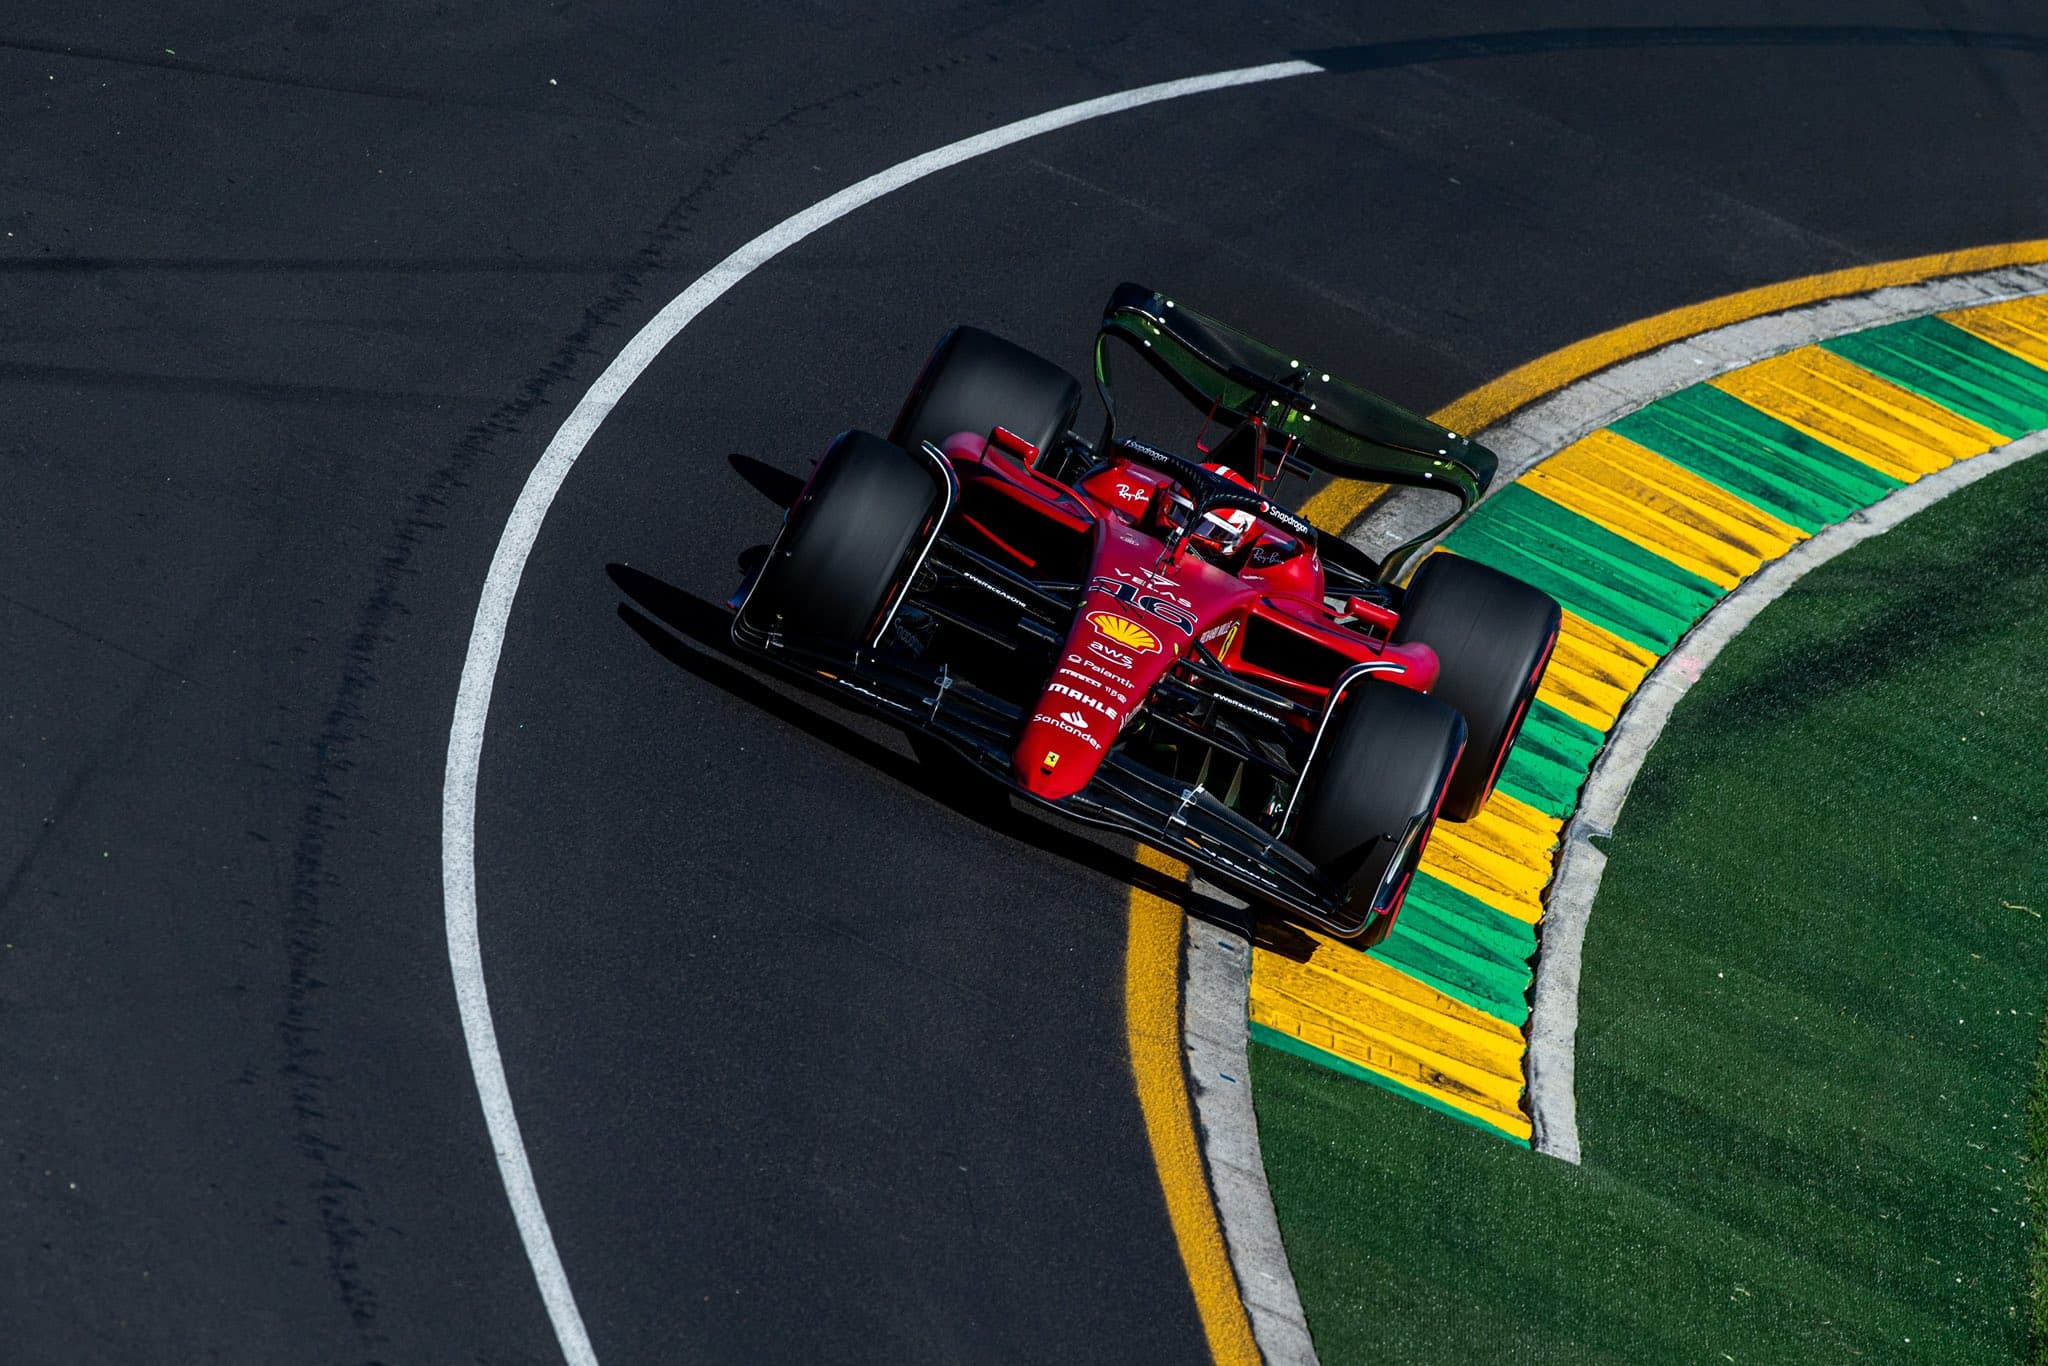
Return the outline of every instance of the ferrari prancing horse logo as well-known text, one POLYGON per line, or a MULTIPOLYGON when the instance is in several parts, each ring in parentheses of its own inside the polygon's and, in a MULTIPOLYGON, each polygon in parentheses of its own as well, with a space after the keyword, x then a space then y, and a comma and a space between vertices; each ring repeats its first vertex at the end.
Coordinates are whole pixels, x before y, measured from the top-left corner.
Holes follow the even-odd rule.
POLYGON ((1097 611, 1089 615, 1087 620, 1101 635, 1126 649, 1141 653, 1156 652, 1159 648, 1159 640, 1149 629, 1127 618, 1105 611, 1097 611))

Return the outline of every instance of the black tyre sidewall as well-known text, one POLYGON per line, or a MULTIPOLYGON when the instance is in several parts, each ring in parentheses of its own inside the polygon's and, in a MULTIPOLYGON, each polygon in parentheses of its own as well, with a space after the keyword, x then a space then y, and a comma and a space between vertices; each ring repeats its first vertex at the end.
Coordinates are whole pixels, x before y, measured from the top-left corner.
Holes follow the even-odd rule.
POLYGON ((891 431, 891 440, 908 449, 925 440, 936 445, 963 431, 983 435, 1000 425, 1044 452, 1050 451, 1075 420, 1082 394, 1080 383, 1062 367, 1002 338, 974 327, 960 326, 948 333, 930 356, 891 431))
POLYGON ((762 632, 776 632, 818 648, 848 652, 861 649, 909 568, 908 560, 945 499, 939 474, 928 461, 874 435, 853 430, 836 439, 789 515, 742 610, 748 626, 762 632))
POLYGON ((1561 614, 1558 604, 1541 590, 1475 561, 1447 553, 1426 559, 1409 584, 1393 640, 1429 645, 1438 657, 1441 675, 1431 694, 1464 716, 1469 742, 1444 802, 1443 815, 1465 821, 1479 814, 1489 796, 1506 749, 1511 746, 1556 640, 1561 614))
POLYGON ((1368 678, 1347 688, 1321 734, 1289 815, 1286 842, 1320 868, 1336 873, 1367 842, 1378 844, 1356 868, 1343 870, 1357 910, 1364 912, 1398 851, 1399 841, 1416 818, 1434 815, 1466 735, 1463 721, 1454 710, 1433 698, 1398 685, 1368 678))

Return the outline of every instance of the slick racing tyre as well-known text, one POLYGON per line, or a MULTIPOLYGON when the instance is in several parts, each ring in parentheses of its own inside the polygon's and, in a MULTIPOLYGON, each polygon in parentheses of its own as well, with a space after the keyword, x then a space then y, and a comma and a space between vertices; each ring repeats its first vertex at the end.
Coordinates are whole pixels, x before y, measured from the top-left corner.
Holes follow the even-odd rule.
POLYGON ((782 529, 740 611, 740 630, 764 636, 773 632, 812 649, 850 655, 869 646, 946 511, 947 485, 928 457, 912 453, 866 432, 848 431, 835 440, 789 513, 782 529))
POLYGON ((1343 691, 1320 731, 1284 825, 1285 842, 1350 891, 1352 910, 1367 919, 1354 941, 1369 948, 1388 934, 1466 740, 1464 722, 1454 710, 1429 696, 1368 677, 1343 691))
POLYGON ((1048 456, 1075 420, 1082 394, 1080 383, 1060 366, 990 333, 961 325, 947 334, 929 357, 891 432, 891 440, 908 449, 925 440, 937 445, 962 431, 985 436, 999 424, 1048 456))
POLYGON ((1431 695, 1463 714, 1469 739, 1442 810, 1445 817, 1462 822, 1478 815, 1493 790, 1556 643, 1561 615, 1559 605, 1542 591, 1485 565, 1445 552, 1425 559, 1407 589, 1392 640, 1425 644, 1435 651, 1442 671, 1431 695))

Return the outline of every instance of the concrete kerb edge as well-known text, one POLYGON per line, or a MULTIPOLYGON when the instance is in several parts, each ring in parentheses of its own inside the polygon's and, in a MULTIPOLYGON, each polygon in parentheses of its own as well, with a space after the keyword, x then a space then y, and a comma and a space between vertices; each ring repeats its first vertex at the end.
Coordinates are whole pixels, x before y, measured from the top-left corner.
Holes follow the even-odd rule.
MULTIPOLYGON (((1500 461, 1493 488, 1503 487, 1569 445, 1655 401, 1706 380, 1804 346, 1910 318, 2048 293, 2048 264, 2010 267, 1879 289, 1870 293, 1823 301, 1723 326, 1622 361, 1534 400, 1480 432, 1500 461)), ((1376 557, 1422 531, 1444 515, 1443 496, 1402 490, 1381 501, 1368 516, 1346 532, 1346 538, 1376 557)))
MULTIPOLYGON (((1183 1047, 1206 1169, 1240 1296, 1247 1309, 1259 1351, 1269 1366, 1317 1366, 1318 1360, 1282 1240, 1263 1161, 1249 1078, 1248 1019, 1252 948, 1245 935, 1190 914, 1184 928, 1183 1047)), ((1211 885, 1194 878, 1190 887, 1197 895, 1234 905, 1241 904, 1211 885)))
MULTIPOLYGON (((1648 676, 1610 734, 1563 836, 1557 871, 1548 893, 1535 974, 1527 1067, 1535 1150, 1579 1163, 1574 1080, 1577 1001, 1584 936, 1606 857, 1589 839, 1610 833, 1634 777, 1677 701, 1724 644, 1806 572, 1962 487, 2048 447, 2048 433, 2038 433, 1928 477, 1803 543, 1730 594, 1648 676)), ((1250 941, 1231 931, 1191 916, 1186 920, 1183 1043, 1204 1158, 1234 1272, 1262 1356, 1276 1366, 1315 1366, 1317 1358, 1282 1241, 1261 1153, 1248 1073, 1250 941)), ((1544 396, 1484 430, 1509 482, 1577 440, 1635 410, 1696 383, 1818 341, 1914 317, 2048 292, 2048 264, 1948 277, 1784 310, 1687 338, 1612 366, 1544 396)), ((1382 554, 1441 516, 1422 495, 1401 494, 1385 500, 1345 536, 1371 553, 1382 554)), ((1216 898, 1219 890, 1196 882, 1196 890, 1216 898)))
POLYGON ((1975 482, 2048 449, 2048 430, 1939 470, 1809 539, 1769 564, 1723 599, 1649 674, 1611 732, 1582 792, 1577 812, 1564 829, 1558 869, 1547 900, 1537 965, 1528 1068, 1535 1150, 1577 1164, 1582 1156, 1575 1107, 1575 1035, 1583 940, 1607 859, 1590 841, 1611 835, 1637 775, 1681 699, 1735 637, 1809 572, 1975 482))
MULTIPOLYGON (((1723 326, 1622 361, 1528 403, 1500 422, 1482 429, 1487 444, 1501 458, 1496 490, 1592 432, 1686 387, 1804 346, 1906 319, 2048 293, 2048 264, 2002 267, 1812 303, 1723 326)), ((1606 859, 1586 838, 1572 838, 1577 817, 1567 830, 1547 900, 1535 969, 1526 1071, 1535 1150, 1578 1163, 1581 1151, 1576 1125, 1574 1077, 1577 998, 1585 925, 1606 859)), ((1442 516, 1442 505, 1428 495, 1403 492, 1384 500, 1346 536, 1376 558, 1421 532, 1442 516)), ((1647 678, 1608 737, 1596 776, 1632 724, 1631 716, 1671 683, 1661 666, 1647 678)), ((1594 789, 1590 779, 1577 813, 1586 818, 1597 800, 1611 801, 1604 828, 1610 829, 1627 790, 1594 789)), ((1991 452, 1949 468, 1991 469, 1991 452)), ((1715 609, 1740 612, 1746 585, 1715 609)), ((1870 509, 1841 525, 1864 525, 1877 511, 1870 509)), ((1667 659, 1679 659, 1695 636, 1688 635, 1667 659)), ((1644 752, 1655 739, 1655 731, 1645 735, 1644 752)), ((1768 566, 1751 583, 1768 576, 1768 566)))

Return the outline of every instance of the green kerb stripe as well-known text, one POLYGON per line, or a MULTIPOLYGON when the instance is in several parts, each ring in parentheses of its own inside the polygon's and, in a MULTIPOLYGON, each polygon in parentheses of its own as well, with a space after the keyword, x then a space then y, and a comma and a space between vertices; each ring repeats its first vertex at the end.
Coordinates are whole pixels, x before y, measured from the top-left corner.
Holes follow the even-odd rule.
POLYGON ((1522 730, 1502 770, 1498 789, 1553 817, 1568 817, 1576 807, 1578 794, 1605 739, 1602 732, 1538 698, 1532 702, 1522 730))
POLYGON ((1520 1028, 1529 1017, 1527 990, 1531 975, 1529 960, 1536 946, 1533 928, 1428 875, 1417 874, 1391 936, 1373 951, 1375 956, 1446 995, 1520 1028))
POLYGON ((1662 655, 1722 595, 1717 586, 1521 485, 1508 484, 1487 500, 1442 544, 1446 547, 1542 588, 1570 610, 1612 632, 1662 655))
POLYGON ((1469 952, 1502 960, 1524 960, 1536 947, 1536 931, 1531 925, 1424 871, 1419 871, 1411 884, 1402 913, 1404 921, 1410 908, 1424 912, 1418 923, 1428 925, 1433 936, 1458 943, 1469 952))
POLYGON ((1704 383, 1657 401, 1613 423, 1610 430, 1649 449, 1809 534, 1831 525, 1872 504, 1900 486, 1898 481, 1755 409, 1729 393, 1704 383))
POLYGON ((1822 347, 1887 380, 1908 389, 2009 438, 2048 427, 2048 374, 2014 355, 1938 318, 1926 316, 1823 342, 1822 347))
POLYGON ((1253 1021, 1249 1027, 1250 1038, 1255 1042, 1304 1059, 1350 1077, 1372 1084, 1525 1148, 1530 1146, 1528 1141, 1488 1123, 1484 1120, 1448 1105, 1431 1095, 1407 1086, 1393 1078, 1374 1072, 1259 1023, 1253 1021))

